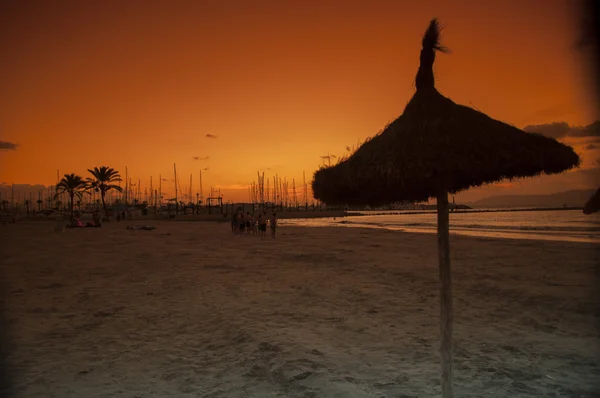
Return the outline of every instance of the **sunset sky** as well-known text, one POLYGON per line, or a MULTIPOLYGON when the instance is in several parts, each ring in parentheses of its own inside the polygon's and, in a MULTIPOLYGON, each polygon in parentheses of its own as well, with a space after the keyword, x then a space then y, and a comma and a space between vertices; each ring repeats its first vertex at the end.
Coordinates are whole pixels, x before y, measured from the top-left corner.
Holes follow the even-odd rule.
POLYGON ((532 124, 574 146, 584 161, 581 169, 559 176, 504 183, 463 193, 456 198, 465 201, 500 193, 548 193, 562 190, 598 187, 600 148, 598 129, 584 129, 598 118, 597 105, 591 91, 586 54, 575 46, 580 37, 580 15, 574 0, 452 1, 87 1, 2 1, 0 8, 0 43, 3 55, 0 67, 0 182, 49 185, 56 183, 56 172, 86 174, 86 168, 109 165, 147 185, 151 174, 156 181, 160 173, 171 181, 174 162, 184 190, 192 172, 195 185, 202 168, 205 194, 211 185, 222 189, 226 200, 248 200, 247 187, 259 171, 292 179, 300 186, 303 170, 309 180, 325 154, 343 155, 346 147, 375 134, 401 113, 414 91, 414 78, 419 63, 420 39, 431 17, 438 17, 445 26, 443 42, 453 53, 437 55, 435 70, 438 90, 458 103, 474 107, 492 117, 523 128, 532 124))

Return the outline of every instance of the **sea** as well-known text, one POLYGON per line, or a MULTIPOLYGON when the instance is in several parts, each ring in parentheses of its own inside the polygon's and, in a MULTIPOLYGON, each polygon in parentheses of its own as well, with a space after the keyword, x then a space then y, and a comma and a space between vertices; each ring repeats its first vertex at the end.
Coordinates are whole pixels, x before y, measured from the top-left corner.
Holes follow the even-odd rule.
MULTIPOLYGON (((450 234, 496 238, 583 242, 600 243, 600 213, 589 215, 583 214, 581 210, 486 209, 485 213, 481 210, 450 212, 450 234)), ((278 222, 281 226, 287 225, 319 227, 345 227, 372 228, 421 233, 437 233, 437 216, 435 212, 404 211, 400 214, 396 211, 361 211, 360 215, 350 212, 348 216, 335 218, 291 219, 283 219, 278 222)))

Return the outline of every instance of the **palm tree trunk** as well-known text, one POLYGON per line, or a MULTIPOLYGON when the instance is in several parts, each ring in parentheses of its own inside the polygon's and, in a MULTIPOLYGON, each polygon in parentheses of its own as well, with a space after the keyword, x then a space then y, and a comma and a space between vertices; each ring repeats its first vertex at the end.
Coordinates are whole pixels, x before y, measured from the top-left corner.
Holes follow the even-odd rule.
POLYGON ((101 198, 103 206, 103 207, 105 214, 105 221, 108 221, 109 219, 108 209, 105 200, 105 191, 101 190, 101 198))
POLYGON ((70 222, 73 222, 74 216, 74 211, 73 207, 74 199, 74 192, 70 192, 70 222))

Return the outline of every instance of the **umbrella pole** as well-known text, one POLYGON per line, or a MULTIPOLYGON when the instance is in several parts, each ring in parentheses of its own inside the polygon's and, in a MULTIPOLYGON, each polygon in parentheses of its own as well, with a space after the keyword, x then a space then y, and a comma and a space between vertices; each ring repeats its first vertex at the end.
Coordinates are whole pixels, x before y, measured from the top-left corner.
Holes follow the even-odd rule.
POLYGON ((452 301, 452 290, 449 239, 449 212, 448 193, 444 191, 437 195, 438 237, 439 264, 440 292, 440 348, 442 371, 442 376, 441 385, 443 398, 449 398, 453 397, 453 373, 452 354, 453 350, 452 331, 453 316, 452 301))

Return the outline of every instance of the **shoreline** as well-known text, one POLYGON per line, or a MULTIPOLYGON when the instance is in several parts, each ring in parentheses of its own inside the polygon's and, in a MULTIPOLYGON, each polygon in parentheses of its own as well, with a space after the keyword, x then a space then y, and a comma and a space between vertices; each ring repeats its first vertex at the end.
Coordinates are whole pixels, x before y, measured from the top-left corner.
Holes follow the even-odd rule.
MULTIPOLYGON (((600 238, 593 239, 591 238, 584 238, 578 239, 575 237, 571 239, 563 237, 554 237, 549 234, 547 239, 541 238, 537 234, 511 232, 503 233, 498 233, 482 231, 479 234, 457 229, 450 229, 450 237, 470 238, 479 240, 516 241, 514 242, 522 241, 544 243, 556 243, 592 245, 600 245, 600 238)), ((311 225, 309 226, 286 224, 281 225, 286 228, 309 228, 330 229, 333 231, 340 228, 344 228, 362 230, 371 230, 400 233, 412 235, 437 235, 437 230, 433 228, 429 229, 424 229, 397 227, 365 226, 367 225, 355 226, 345 224, 341 224, 333 226, 329 225, 311 225)))
MULTIPOLYGON (((401 225, 388 225, 361 223, 359 218, 373 216, 397 215, 393 213, 372 215, 368 214, 358 215, 354 214, 342 215, 338 212, 320 212, 311 217, 305 217, 296 213, 286 217, 280 217, 279 232, 283 228, 295 227, 318 228, 330 228, 337 229, 341 228, 391 231, 415 234, 437 234, 436 227, 416 227, 412 225, 405 226, 401 225), (356 216, 357 223, 345 220, 356 216), (329 221, 325 219, 339 219, 340 221, 329 221)), ((596 232, 582 233, 549 230, 543 233, 525 229, 521 230, 496 228, 473 228, 457 226, 451 227, 450 234, 460 236, 491 239, 507 240, 521 240, 545 242, 577 242, 591 244, 600 244, 600 238, 596 232)), ((192 223, 229 224, 231 220, 219 214, 214 215, 194 216, 189 215, 172 218, 168 217, 157 217, 153 215, 143 216, 134 216, 131 220, 119 221, 113 220, 103 222, 103 227, 109 228, 113 225, 126 227, 128 225, 151 225, 155 223, 170 223, 185 224, 192 223)), ((41 218, 27 218, 19 219, 17 224, 56 223, 58 218, 52 216, 41 218)), ((8 222, 7 226, 16 225, 8 222)), ((66 223, 67 217, 61 219, 66 223)), ((83 222, 88 218, 82 217, 83 222)), ((421 213, 406 213, 411 214, 423 214, 421 213)))
MULTIPOLYGON (((474 208, 470 209, 466 209, 450 210, 450 214, 469 214, 473 213, 516 212, 522 212, 531 211, 535 212, 540 211, 571 211, 578 210, 582 211, 584 207, 560 207, 558 208, 504 208, 478 209, 474 208)), ((357 213, 349 210, 347 216, 365 216, 388 215, 406 215, 429 214, 437 214, 437 210, 388 210, 390 211, 375 213, 360 213, 360 211, 356 211, 357 213)), ((380 210, 375 210, 372 212, 376 212, 380 210)))

